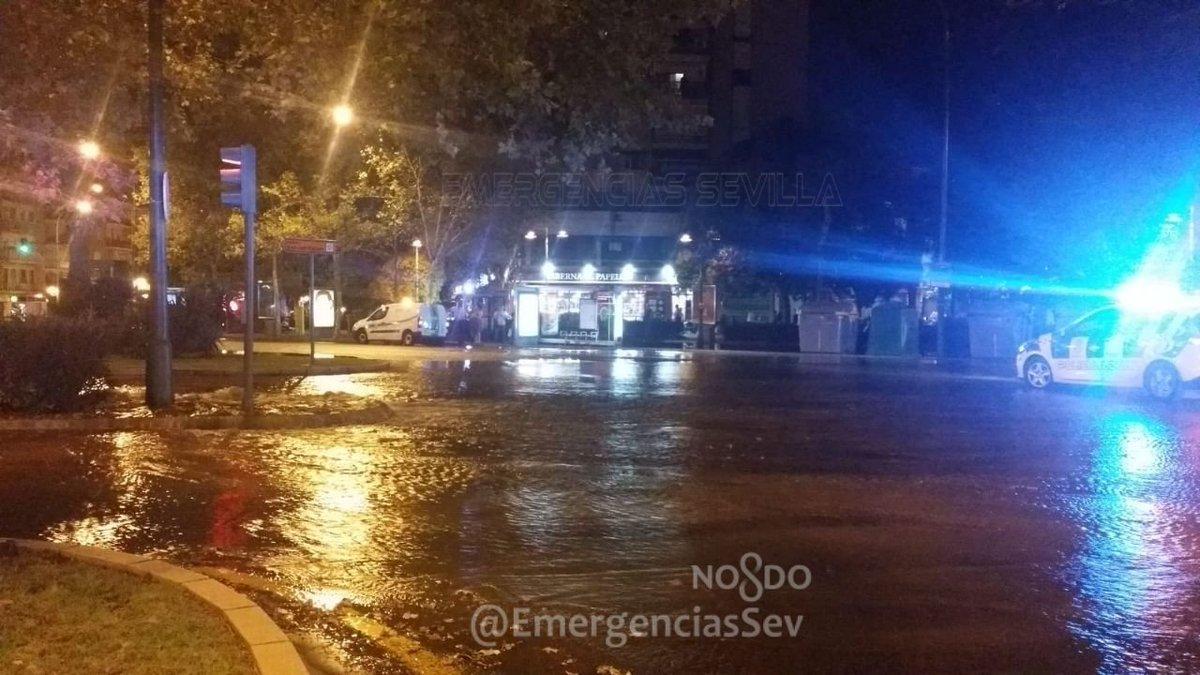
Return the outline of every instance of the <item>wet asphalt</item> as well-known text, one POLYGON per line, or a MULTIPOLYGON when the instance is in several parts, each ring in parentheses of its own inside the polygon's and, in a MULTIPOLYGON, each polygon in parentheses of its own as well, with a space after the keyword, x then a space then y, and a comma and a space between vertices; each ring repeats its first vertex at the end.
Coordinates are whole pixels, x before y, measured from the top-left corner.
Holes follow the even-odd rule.
POLYGON ((405 360, 391 373, 318 377, 290 387, 296 396, 352 396, 394 401, 399 415, 393 425, 295 431, 71 434, 8 433, 0 441, 0 536, 44 538, 154 553, 263 582, 259 598, 288 629, 320 636, 346 664, 373 672, 414 670, 413 662, 346 628, 345 613, 369 616, 454 668, 511 672, 733 672, 1192 671, 1200 669, 1200 401, 1157 404, 1135 393, 1094 390, 1025 391, 1015 380, 886 362, 802 363, 790 358, 666 356, 655 358, 497 358, 479 362, 405 360), (709 615, 804 616, 796 637, 734 636, 684 637, 603 624, 595 637, 503 637, 480 646, 471 635, 471 615, 483 604, 550 615, 682 615, 689 630, 709 615), (692 566, 737 565, 747 553, 784 568, 804 566, 811 584, 765 591, 750 602, 736 589, 696 587, 692 566))

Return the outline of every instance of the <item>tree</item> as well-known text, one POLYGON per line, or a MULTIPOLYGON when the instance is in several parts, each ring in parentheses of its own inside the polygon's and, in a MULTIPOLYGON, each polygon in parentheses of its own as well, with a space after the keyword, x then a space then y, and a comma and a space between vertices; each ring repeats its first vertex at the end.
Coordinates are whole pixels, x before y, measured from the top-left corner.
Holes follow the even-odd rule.
POLYGON ((363 216, 355 220, 347 230, 345 238, 354 250, 373 256, 384 271, 381 286, 393 299, 410 287, 421 298, 435 298, 445 279, 447 263, 468 241, 474 225, 472 218, 473 205, 467 197, 443 193, 441 167, 404 148, 380 144, 366 147, 361 153, 362 165, 348 191, 348 198, 360 206, 363 216), (419 275, 409 261, 418 257, 425 263, 419 275), (418 238, 422 244, 419 249, 412 245, 418 238))

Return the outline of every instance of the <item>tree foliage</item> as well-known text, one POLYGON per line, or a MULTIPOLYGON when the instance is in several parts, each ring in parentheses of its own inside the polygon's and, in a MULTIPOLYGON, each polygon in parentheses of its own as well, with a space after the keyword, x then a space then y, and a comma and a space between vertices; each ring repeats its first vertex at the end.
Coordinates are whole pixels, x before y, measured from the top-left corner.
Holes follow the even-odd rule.
MULTIPOLYGON (((727 12, 736 0, 538 0, 429 2, 414 0, 255 0, 173 0, 167 4, 168 154, 172 185, 170 256, 175 275, 190 280, 228 273, 238 249, 237 224, 218 203, 216 172, 218 147, 249 142, 258 146, 264 195, 264 250, 270 250, 283 235, 331 232, 330 215, 350 203, 336 193, 365 189, 361 171, 375 178, 390 170, 392 199, 405 201, 404 244, 418 231, 436 265, 444 265, 465 230, 456 224, 465 213, 438 206, 436 170, 448 157, 465 166, 504 161, 533 165, 581 167, 619 146, 633 144, 640 128, 669 116, 674 99, 647 76, 681 27, 713 19, 727 12), (354 107, 358 123, 338 132, 328 121, 329 106, 344 99, 354 107), (374 154, 358 152, 383 134, 390 150, 374 154), (399 188, 400 182, 423 193, 414 197, 399 188)), ((129 221, 145 203, 146 3, 127 0, 8 0, 0 10, 0 160, 8 173, 0 181, 65 209, 93 178, 111 186, 108 204, 97 217, 129 221), (102 160, 81 166, 75 143, 94 137, 106 151, 102 160)), ((361 248, 382 244, 384 237, 361 238, 361 248)))

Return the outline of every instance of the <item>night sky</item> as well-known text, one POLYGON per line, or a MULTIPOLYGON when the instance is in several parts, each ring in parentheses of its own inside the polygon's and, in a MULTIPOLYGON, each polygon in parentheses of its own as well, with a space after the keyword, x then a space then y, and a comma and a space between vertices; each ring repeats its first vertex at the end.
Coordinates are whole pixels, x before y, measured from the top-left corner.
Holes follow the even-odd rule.
MULTIPOLYGON (((1194 169, 1200 149, 1200 3, 1172 1, 1104 4, 1086 1, 1074 6, 1009 9, 1003 2, 949 2, 954 34, 952 75, 954 86, 950 258, 996 267, 1093 278, 1121 274, 1117 267, 1135 260, 1165 214, 1186 209, 1196 186, 1194 169)), ((935 224, 941 136, 941 15, 934 0, 817 0, 812 12, 811 103, 814 119, 857 143, 858 151, 875 163, 879 197, 909 204, 913 221, 935 224), (885 178, 897 173, 922 176, 915 187, 885 178)))

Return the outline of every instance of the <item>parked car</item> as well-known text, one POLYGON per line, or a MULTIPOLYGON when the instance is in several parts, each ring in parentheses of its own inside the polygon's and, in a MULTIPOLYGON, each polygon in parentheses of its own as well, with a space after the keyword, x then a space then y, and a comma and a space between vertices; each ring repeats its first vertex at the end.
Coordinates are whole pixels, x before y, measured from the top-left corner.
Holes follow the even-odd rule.
POLYGON ((411 300, 381 305, 365 318, 353 323, 352 334, 359 343, 366 344, 372 341, 392 341, 407 345, 412 345, 418 342, 445 339, 448 321, 445 308, 439 304, 417 303, 411 300))
POLYGON ((1184 386, 1200 378, 1200 314, 1194 311, 1166 313, 1159 316, 1144 316, 1123 312, 1114 305, 1090 312, 1061 330, 1045 334, 1020 346, 1016 358, 1017 375, 1031 388, 1044 389, 1055 383, 1064 383, 1129 388, 1143 387, 1152 396, 1159 399, 1175 398, 1184 386))

